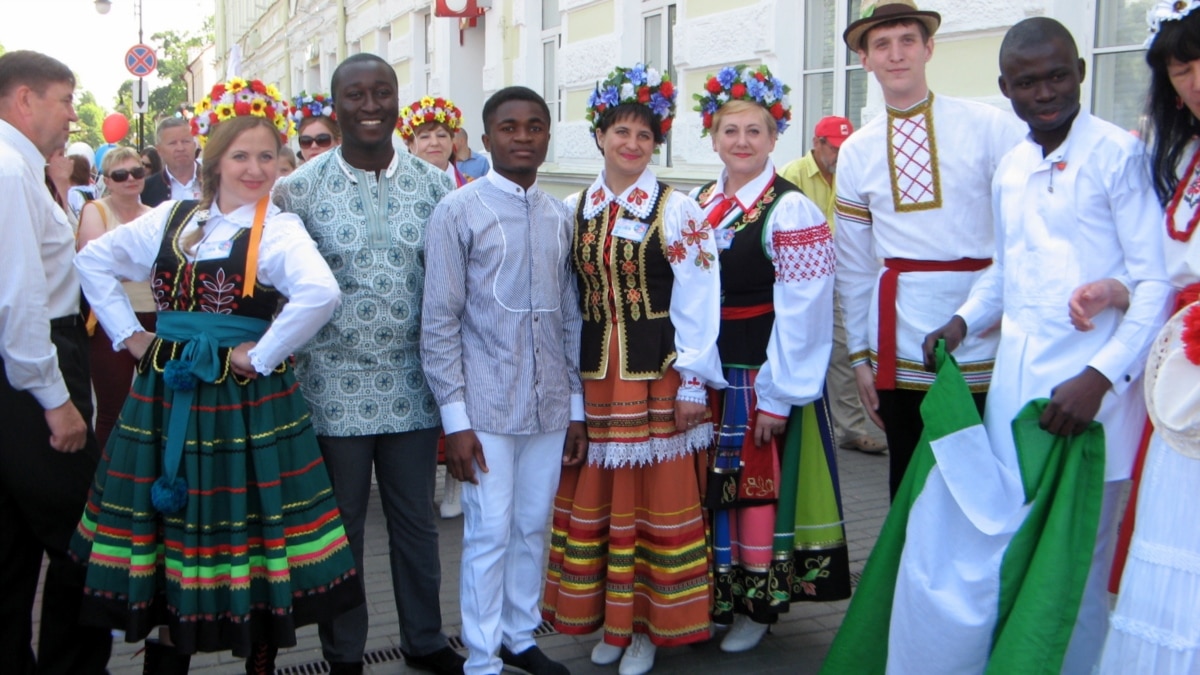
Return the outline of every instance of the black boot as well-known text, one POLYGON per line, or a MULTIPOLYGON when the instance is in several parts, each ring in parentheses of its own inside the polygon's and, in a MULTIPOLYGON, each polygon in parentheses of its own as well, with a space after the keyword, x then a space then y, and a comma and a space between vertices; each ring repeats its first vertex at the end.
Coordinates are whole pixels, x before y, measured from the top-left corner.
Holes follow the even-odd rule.
POLYGON ((179 654, 173 646, 163 644, 156 640, 145 640, 143 675, 187 675, 190 664, 190 655, 179 654))
POLYGON ((245 670, 248 675, 273 675, 275 672, 275 658, 278 651, 278 647, 262 642, 257 642, 252 644, 252 648, 250 656, 245 660, 245 670))

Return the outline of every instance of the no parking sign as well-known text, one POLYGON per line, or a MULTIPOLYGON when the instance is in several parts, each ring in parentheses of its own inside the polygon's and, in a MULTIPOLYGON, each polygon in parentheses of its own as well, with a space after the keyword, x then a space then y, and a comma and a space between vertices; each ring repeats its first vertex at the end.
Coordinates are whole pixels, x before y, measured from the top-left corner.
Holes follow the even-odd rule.
POLYGON ((137 44, 129 49, 125 56, 125 65, 128 71, 133 75, 140 78, 148 76, 155 71, 157 64, 157 59, 154 50, 146 44, 137 44))

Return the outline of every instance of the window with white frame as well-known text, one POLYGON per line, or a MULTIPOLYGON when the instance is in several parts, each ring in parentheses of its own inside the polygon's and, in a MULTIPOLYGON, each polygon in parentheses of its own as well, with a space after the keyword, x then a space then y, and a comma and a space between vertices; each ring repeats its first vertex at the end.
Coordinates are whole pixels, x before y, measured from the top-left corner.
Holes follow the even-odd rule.
MULTIPOLYGON (((674 36, 677 13, 677 4, 665 0, 643 0, 643 62, 649 67, 654 67, 674 82, 677 78, 674 55, 674 36)), ((652 163, 661 166, 672 166, 672 145, 669 137, 661 151, 653 157, 652 163)), ((689 106, 677 100, 676 115, 682 114, 689 106)))
POLYGON ((376 42, 375 53, 387 62, 391 62, 389 51, 389 44, 391 40, 391 26, 389 25, 376 30, 376 42))
POLYGON ((1094 114, 1126 129, 1137 129, 1141 127, 1149 72, 1145 62, 1145 53, 1142 47, 1146 37, 1145 17, 1150 6, 1154 4, 1152 0, 1096 0, 1091 66, 1091 106, 1094 114))
POLYGON ((823 116, 835 115, 847 117, 857 129, 861 124, 861 114, 867 99, 867 74, 861 66, 857 53, 847 48, 841 37, 846 27, 860 15, 862 0, 805 0, 803 51, 802 55, 803 71, 802 94, 798 97, 792 92, 793 106, 799 97, 801 109, 792 113, 802 121, 805 139, 811 138, 816 124, 823 116))
MULTIPOLYGON (((558 0, 543 0, 541 4, 542 85, 542 95, 546 102, 551 114, 551 128, 556 127, 562 118, 563 98, 557 76, 557 54, 561 46, 561 15, 558 0)), ((551 162, 555 156, 552 133, 547 156, 551 162)))

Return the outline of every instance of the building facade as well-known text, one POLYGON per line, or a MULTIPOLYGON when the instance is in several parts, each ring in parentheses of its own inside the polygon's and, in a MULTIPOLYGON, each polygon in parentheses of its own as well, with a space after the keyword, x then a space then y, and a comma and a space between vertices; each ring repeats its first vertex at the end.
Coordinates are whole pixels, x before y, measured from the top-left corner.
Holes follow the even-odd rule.
MULTIPOLYGON (((845 115, 858 125, 883 110, 879 88, 841 41, 842 30, 859 14, 860 0, 478 0, 489 8, 473 27, 457 19, 434 17, 433 0, 216 0, 216 73, 222 75, 233 54, 240 52, 241 74, 276 82, 287 95, 328 90, 331 71, 344 56, 371 51, 391 63, 397 74, 402 105, 425 95, 448 97, 463 109, 474 149, 481 149, 481 107, 487 96, 506 85, 521 84, 541 92, 551 105, 553 120, 551 156, 542 173, 545 187, 562 195, 589 183, 602 165, 584 116, 588 94, 613 66, 642 61, 669 73, 679 89, 677 118, 668 144, 654 160, 661 178, 685 188, 715 177, 720 164, 693 108, 692 94, 700 91, 706 76, 727 65, 762 62, 792 87, 793 125, 779 140, 773 157, 779 166, 808 150, 813 126, 825 114, 845 115)), ((971 98, 1007 107, 997 87, 999 43, 1008 27, 1028 16, 1050 16, 1070 28, 1089 67, 1083 93, 1093 112, 1129 129, 1138 126, 1147 81, 1142 49, 1149 0, 923 0, 920 5, 943 15, 927 77, 934 92, 971 98)))

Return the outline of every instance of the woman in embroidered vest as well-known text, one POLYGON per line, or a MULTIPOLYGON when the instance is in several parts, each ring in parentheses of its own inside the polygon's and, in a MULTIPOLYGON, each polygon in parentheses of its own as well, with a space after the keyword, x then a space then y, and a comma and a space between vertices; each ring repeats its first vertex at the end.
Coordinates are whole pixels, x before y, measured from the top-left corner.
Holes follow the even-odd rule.
POLYGON ((542 611, 561 633, 584 634, 603 628, 603 638, 592 651, 592 662, 603 665, 621 659, 620 674, 635 675, 652 669, 656 648, 708 640, 710 629, 711 584, 701 498, 705 456, 713 437, 705 387, 724 388, 716 347, 719 286, 715 244, 695 202, 659 181, 647 167, 669 129, 674 113, 674 87, 664 75, 641 65, 617 69, 592 93, 588 113, 605 168, 589 188, 566 201, 576 215, 573 264, 578 275, 582 309, 581 364, 590 448, 584 466, 564 469, 556 498, 548 576, 542 611))
POLYGON ((145 638, 153 627, 165 625, 170 642, 148 644, 146 672, 185 672, 192 652, 227 650, 246 658, 247 673, 273 672, 276 648, 294 646, 296 628, 362 603, 363 595, 306 407, 287 357, 327 322, 341 300, 337 283, 298 218, 271 205, 268 195, 277 175, 277 153, 289 125, 275 88, 234 78, 199 105, 194 127, 204 148, 202 200, 167 203, 89 243, 75 259, 84 290, 107 336, 139 360, 132 390, 106 448, 71 550, 88 569, 82 621, 122 629, 130 642, 145 638), (119 282, 150 279, 157 310, 157 336, 140 324, 119 282), (289 300, 275 317, 281 297, 289 300))
POLYGON ((828 406, 824 393, 825 372, 832 346, 833 276, 835 265, 831 234, 822 212, 791 183, 778 176, 769 156, 791 117, 786 86, 765 67, 726 67, 707 80, 704 93, 695 95, 704 130, 725 166, 718 180, 695 191, 720 250, 721 324, 718 346, 728 387, 716 396, 718 421, 715 448, 710 461, 706 505, 712 512, 715 583, 714 622, 734 625, 720 644, 726 653, 751 650, 793 600, 837 600, 850 595, 849 572, 828 406))
MULTIPOLYGON (((1179 674, 1200 672, 1200 528, 1195 524, 1200 507, 1200 397, 1197 391, 1200 375, 1200 263, 1200 238, 1194 235, 1200 219, 1200 57, 1200 1, 1176 2, 1161 0, 1149 12, 1150 35, 1146 57, 1152 71, 1147 116, 1151 125, 1151 172, 1155 189, 1166 211, 1162 242, 1170 280, 1178 290, 1173 316, 1154 344, 1145 370, 1145 394, 1154 431, 1135 468, 1130 503, 1137 506, 1123 521, 1119 549, 1128 547, 1128 558, 1120 549, 1113 573, 1120 576, 1120 592, 1101 661, 1101 673, 1179 674), (1128 539, 1127 528, 1132 528, 1132 543, 1128 539)), ((1073 297, 1072 316, 1078 328, 1089 329, 1089 318, 1112 302, 1122 309, 1128 306, 1128 292, 1123 284, 1109 280, 1085 286, 1073 297)))
MULTIPOLYGON (((457 187, 461 187, 469 181, 457 168, 454 147, 454 135, 462 123, 462 111, 448 100, 426 96, 401 109, 397 123, 397 132, 405 142, 410 153, 432 164, 448 174, 457 187)), ((444 461, 439 453, 440 461, 444 461)))
MULTIPOLYGON (((101 164, 101 172, 106 180, 108 195, 98 200, 86 202, 81 211, 77 245, 80 250, 90 242, 107 232, 133 220, 151 209, 141 203, 140 196, 147 173, 137 152, 129 147, 118 147, 105 154, 101 164)), ((96 401, 95 435, 101 446, 105 445, 125 401, 137 362, 126 349, 115 351, 103 331, 97 331, 94 313, 88 320, 91 374, 96 401)), ((156 306, 148 282, 126 282, 122 285, 140 324, 148 331, 154 331, 156 306)))
MULTIPOLYGON (((451 101, 427 96, 401 109, 398 117, 396 133, 403 139, 410 153, 432 164, 450 176, 456 187, 462 187, 470 180, 457 169, 453 141, 456 132, 462 125, 462 112, 451 101)), ((461 495, 461 482, 453 478, 445 468, 445 435, 438 437, 438 463, 442 468, 438 470, 443 473, 443 495, 439 509, 441 517, 447 519, 462 516, 461 495)))
POLYGON ((334 110, 334 98, 330 95, 321 93, 310 95, 303 92, 293 99, 288 115, 294 123, 300 150, 298 154, 301 161, 308 161, 341 145, 341 132, 336 120, 336 114, 334 110))

